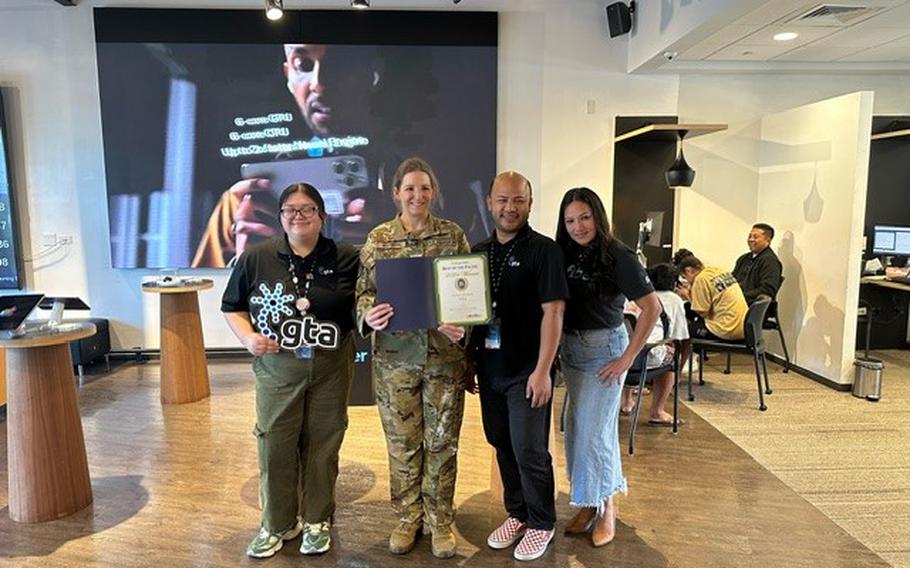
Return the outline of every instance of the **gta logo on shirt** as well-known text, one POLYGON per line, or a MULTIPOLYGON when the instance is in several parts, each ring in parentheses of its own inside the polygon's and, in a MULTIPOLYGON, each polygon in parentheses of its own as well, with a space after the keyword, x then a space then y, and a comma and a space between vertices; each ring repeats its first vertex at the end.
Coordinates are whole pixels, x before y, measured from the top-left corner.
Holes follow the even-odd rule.
POLYGON ((262 295, 252 295, 249 300, 250 304, 262 306, 252 321, 261 334, 279 343, 281 348, 292 351, 302 346, 315 347, 331 350, 339 348, 340 328, 332 322, 319 321, 312 314, 305 314, 298 318, 294 318, 296 311, 293 307, 296 300, 295 295, 291 293, 285 294, 283 282, 277 282, 271 287, 265 283, 260 283, 258 289, 262 295), (279 329, 280 334, 275 332, 275 328, 279 329))
POLYGON ((711 279, 711 283, 718 292, 722 292, 731 286, 737 283, 737 281, 734 276, 730 273, 723 273, 711 279))

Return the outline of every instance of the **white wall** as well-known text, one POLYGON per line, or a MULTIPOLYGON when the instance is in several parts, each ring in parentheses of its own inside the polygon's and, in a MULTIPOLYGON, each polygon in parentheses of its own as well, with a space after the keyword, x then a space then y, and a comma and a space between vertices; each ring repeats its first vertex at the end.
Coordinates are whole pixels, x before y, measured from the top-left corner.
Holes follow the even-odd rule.
POLYGON ((698 173, 692 188, 677 191, 677 225, 674 244, 691 249, 712 264, 732 267, 736 257, 746 250, 745 239, 751 225, 758 220, 775 225, 775 220, 763 218, 758 211, 758 182, 760 123, 763 116, 845 94, 865 90, 874 91, 874 114, 910 114, 910 78, 903 76, 841 75, 713 75, 684 75, 680 77, 678 111, 681 122, 727 123, 727 131, 694 138, 685 143, 686 159, 698 173), (726 237, 718 240, 719 233, 726 237))
POLYGON ((861 255, 874 93, 867 91, 843 96, 768 116, 762 122, 763 160, 759 178, 759 217, 774 218, 777 232, 781 235, 779 251, 786 279, 779 295, 782 319, 793 359, 800 365, 838 383, 852 384, 852 362, 854 358, 861 255))
MULTIPOLYGON (((729 131, 696 138, 686 144, 686 156, 697 172, 693 188, 678 192, 677 209, 679 220, 675 243, 692 249, 709 263, 732 268, 735 258, 746 250, 745 238, 751 224, 757 221, 768 222, 777 228, 777 237, 771 245, 782 258, 794 258, 795 241, 805 238, 801 232, 785 229, 792 222, 787 213, 804 215, 813 219, 819 216, 816 194, 809 200, 811 185, 801 194, 799 203, 783 200, 791 209, 774 207, 760 192, 759 175, 762 168, 785 155, 795 163, 812 164, 829 160, 830 147, 823 145, 807 145, 797 149, 773 143, 762 143, 762 116, 857 91, 874 91, 874 114, 905 114, 910 112, 910 101, 907 97, 910 79, 901 76, 687 75, 680 78, 679 113, 682 122, 720 122, 729 124, 729 131)), ((800 281, 802 256, 805 252, 801 243, 798 261, 785 261, 784 274, 786 279, 780 297, 791 351, 805 340, 796 338, 813 309, 812 302, 800 281)), ((813 356, 804 348, 797 362, 835 381, 849 382, 849 368, 844 370, 826 354, 813 356)), ((856 297, 842 296, 831 307, 843 315, 841 328, 855 334, 855 315, 850 315, 856 304, 856 297)), ((854 275, 856 263, 846 257, 829 257, 825 271, 854 275)), ((859 218, 861 231, 864 203, 837 201, 841 209, 859 218)), ((838 332, 837 344, 852 353, 853 339, 838 332)), ((772 351, 782 353, 775 338, 768 335, 772 351)), ((849 224, 834 228, 847 235, 849 224)), ((827 241, 815 244, 827 251, 827 241)), ((803 230, 804 223, 794 225, 803 230)), ((866 183, 864 173, 859 181, 866 183)), ((851 293, 859 293, 855 285, 851 293)))
MULTIPOLYGON (((111 269, 91 5, 188 6, 177 0, 107 2, 84 0, 75 8, 63 8, 48 0, 40 2, 17 0, 0 8, 0 85, 17 90, 12 113, 21 127, 16 133, 19 170, 20 217, 26 237, 26 258, 39 254, 42 233, 73 234, 75 245, 26 265, 29 288, 49 294, 80 295, 92 306, 92 315, 111 319, 114 349, 158 347, 158 298, 139 292, 140 279, 152 271, 111 269)), ((601 0, 506 0, 484 4, 500 9, 498 161, 500 169, 517 169, 528 175, 536 186, 532 222, 541 231, 553 235, 557 206, 563 190, 575 185, 588 185, 598 190, 610 206, 609 182, 612 178, 612 135, 614 115, 676 113, 677 77, 630 77, 625 74, 627 55, 624 41, 608 39, 601 0), (595 100, 595 115, 584 114, 587 100, 595 100)), ((220 295, 227 273, 211 270, 216 288, 199 294, 205 339, 208 348, 238 345, 219 315, 220 295)), ((193 5, 260 8, 259 0, 197 1, 193 5)), ((422 7, 429 4, 417 1, 388 7, 422 7)))

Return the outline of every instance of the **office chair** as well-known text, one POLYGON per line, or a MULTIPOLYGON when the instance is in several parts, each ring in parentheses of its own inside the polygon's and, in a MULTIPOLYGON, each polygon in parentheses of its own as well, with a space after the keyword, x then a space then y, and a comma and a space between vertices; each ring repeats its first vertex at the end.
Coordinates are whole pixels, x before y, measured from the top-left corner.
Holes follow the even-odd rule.
POLYGON ((748 309, 745 319, 745 338, 741 341, 730 341, 715 339, 703 339, 692 337, 691 342, 691 350, 689 354, 688 393, 688 400, 693 402, 692 383, 693 376, 692 367, 694 353, 698 350, 699 360, 699 384, 704 384, 703 377, 703 355, 705 350, 724 352, 747 352, 753 355, 759 398, 759 410, 764 412, 767 408, 764 401, 764 394, 772 394, 768 378, 764 340, 762 334, 762 328, 765 317, 772 300, 766 296, 760 296, 748 309), (764 392, 762 386, 762 375, 764 379, 764 392))

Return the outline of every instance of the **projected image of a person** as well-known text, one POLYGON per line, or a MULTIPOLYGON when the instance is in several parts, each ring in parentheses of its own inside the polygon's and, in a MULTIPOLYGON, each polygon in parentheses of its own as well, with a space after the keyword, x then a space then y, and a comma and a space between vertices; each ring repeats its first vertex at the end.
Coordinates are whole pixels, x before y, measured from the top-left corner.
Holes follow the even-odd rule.
MULTIPOLYGON (((368 122, 370 92, 380 81, 376 62, 370 57, 364 57, 368 52, 353 54, 342 51, 351 47, 308 44, 283 44, 284 58, 281 66, 288 90, 294 100, 308 132, 294 132, 304 138, 359 134, 368 122)), ((270 180, 263 178, 240 179, 222 194, 211 215, 192 262, 193 267, 222 267, 241 254, 249 244, 277 235, 280 228, 274 213, 274 198, 270 191, 270 180)), ((343 223, 348 224, 363 223, 368 200, 364 195, 349 195, 344 205, 343 223)), ((371 216, 381 218, 393 203, 384 204, 381 193, 370 199, 371 216)), ((311 157, 294 152, 272 156, 276 161, 311 157)), ((368 225, 362 231, 364 235, 370 229, 368 225)))

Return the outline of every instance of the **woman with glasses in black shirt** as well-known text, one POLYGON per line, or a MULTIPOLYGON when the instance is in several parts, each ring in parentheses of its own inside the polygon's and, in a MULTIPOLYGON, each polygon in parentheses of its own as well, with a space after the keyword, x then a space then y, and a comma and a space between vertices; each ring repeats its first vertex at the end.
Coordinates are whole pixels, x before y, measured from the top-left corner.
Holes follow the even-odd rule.
POLYGON ((359 268, 359 256, 351 246, 337 243, 321 234, 326 215, 323 199, 315 187, 301 182, 285 188, 278 201, 283 234, 246 250, 238 259, 223 296, 221 308, 233 332, 252 355, 256 382, 256 427, 260 474, 261 530, 246 549, 249 557, 268 558, 303 531, 300 551, 304 554, 320 554, 331 546, 331 519, 335 510, 335 483, 338 475, 339 451, 347 425, 347 401, 353 374, 354 289, 359 268))

